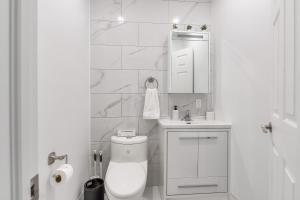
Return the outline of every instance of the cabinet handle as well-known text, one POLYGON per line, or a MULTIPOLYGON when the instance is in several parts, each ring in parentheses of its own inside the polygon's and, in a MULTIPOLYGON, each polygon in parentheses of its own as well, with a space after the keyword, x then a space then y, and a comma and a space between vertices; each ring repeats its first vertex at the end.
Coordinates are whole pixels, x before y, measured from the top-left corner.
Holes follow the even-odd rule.
POLYGON ((181 188, 190 188, 205 187, 218 187, 218 184, 203 184, 199 185, 179 185, 176 187, 181 188))
POLYGON ((185 136, 187 137, 181 137, 178 139, 199 139, 199 137, 195 136, 196 137, 191 137, 185 136))
POLYGON ((218 137, 213 136, 211 137, 207 136, 209 137, 199 137, 199 139, 217 139, 218 137))
POLYGON ((212 137, 208 137, 210 136, 206 137, 199 137, 197 136, 193 137, 189 137, 185 136, 187 137, 179 137, 179 139, 216 139, 219 138, 214 136, 212 137))

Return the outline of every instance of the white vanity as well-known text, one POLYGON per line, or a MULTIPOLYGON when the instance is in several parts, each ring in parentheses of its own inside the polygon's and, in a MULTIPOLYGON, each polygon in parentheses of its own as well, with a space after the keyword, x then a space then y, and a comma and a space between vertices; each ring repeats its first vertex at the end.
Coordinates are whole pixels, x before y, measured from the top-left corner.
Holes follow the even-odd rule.
POLYGON ((227 199, 228 185, 228 147, 229 135, 232 124, 219 121, 207 121, 203 120, 187 122, 183 121, 174 121, 167 119, 159 119, 160 131, 161 159, 160 190, 162 199, 191 199, 204 200, 213 198, 213 200, 223 200, 227 199))

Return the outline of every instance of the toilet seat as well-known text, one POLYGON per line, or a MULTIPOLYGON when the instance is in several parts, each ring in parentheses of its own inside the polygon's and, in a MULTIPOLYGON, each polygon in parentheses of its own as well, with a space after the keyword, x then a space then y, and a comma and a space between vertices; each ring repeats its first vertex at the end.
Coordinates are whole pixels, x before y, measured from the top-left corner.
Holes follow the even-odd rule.
POLYGON ((124 162, 120 163, 110 161, 108 169, 106 174, 105 183, 105 187, 108 193, 115 197, 120 199, 124 199, 132 197, 137 195, 143 191, 145 187, 146 183, 147 169, 147 161, 141 162, 142 163, 136 162, 124 162))

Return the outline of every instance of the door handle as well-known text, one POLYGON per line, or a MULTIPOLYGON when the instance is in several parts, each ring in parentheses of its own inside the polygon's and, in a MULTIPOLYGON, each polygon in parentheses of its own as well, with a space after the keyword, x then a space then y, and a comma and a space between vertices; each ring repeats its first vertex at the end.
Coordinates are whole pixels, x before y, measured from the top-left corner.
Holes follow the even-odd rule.
POLYGON ((268 133, 272 133, 273 129, 272 123, 271 122, 267 123, 269 124, 261 125, 261 130, 262 128, 263 133, 268 134, 268 133))

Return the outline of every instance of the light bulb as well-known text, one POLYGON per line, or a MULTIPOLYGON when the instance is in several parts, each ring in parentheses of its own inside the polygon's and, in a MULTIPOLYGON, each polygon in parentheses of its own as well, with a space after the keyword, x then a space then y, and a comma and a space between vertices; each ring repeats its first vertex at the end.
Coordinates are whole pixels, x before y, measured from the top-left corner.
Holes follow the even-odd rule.
POLYGON ((123 16, 119 16, 118 19, 119 23, 124 23, 125 20, 123 16))

